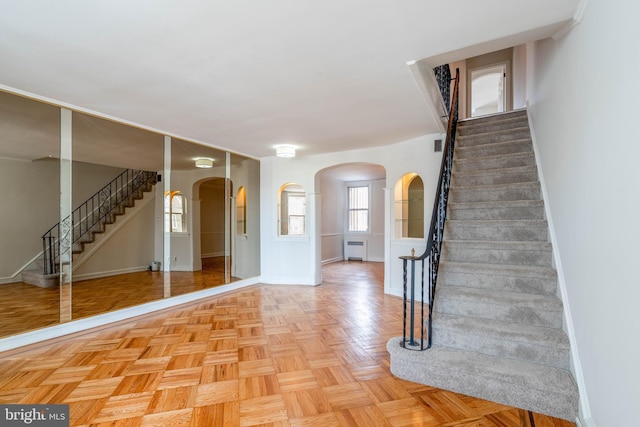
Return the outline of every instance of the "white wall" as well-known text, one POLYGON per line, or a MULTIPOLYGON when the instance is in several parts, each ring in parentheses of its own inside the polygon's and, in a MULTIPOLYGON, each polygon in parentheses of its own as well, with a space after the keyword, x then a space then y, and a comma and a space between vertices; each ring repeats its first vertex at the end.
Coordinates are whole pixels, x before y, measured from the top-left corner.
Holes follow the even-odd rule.
POLYGON ((640 199, 638 187, 640 180, 640 143, 637 131, 637 101, 640 94, 640 80, 635 75, 640 68, 640 54, 630 47, 640 39, 640 26, 637 22, 640 4, 621 0, 590 0, 582 23, 557 41, 549 40, 536 43, 528 80, 530 111, 560 257, 560 265, 574 327, 577 350, 589 404, 583 416, 586 425, 618 427, 634 424, 637 417, 640 343, 637 313, 640 290, 637 268, 640 236, 640 199))
POLYGON ((346 207, 346 198, 344 192, 344 184, 342 180, 332 178, 324 173, 319 178, 319 187, 321 194, 321 226, 320 230, 321 240, 321 258, 322 262, 334 261, 343 259, 344 214, 346 207))
MULTIPOLYGON (((385 291, 401 295, 402 291, 401 261, 397 257, 408 254, 404 245, 406 239, 395 239, 391 234, 393 220, 391 216, 393 201, 393 186, 405 173, 414 172, 421 176, 425 184, 425 211, 430 212, 440 165, 441 153, 433 153, 433 141, 442 137, 439 133, 412 139, 387 146, 312 156, 305 156, 301 151, 294 159, 283 159, 275 157, 264 158, 261 162, 261 234, 262 280, 267 283, 285 283, 314 285, 319 283, 321 238, 319 230, 322 209, 316 210, 319 203, 324 203, 324 196, 320 197, 315 186, 315 176, 317 172, 328 167, 348 163, 371 163, 383 166, 387 171, 384 208, 387 212, 384 218, 384 226, 386 231, 384 257, 386 263, 385 291), (277 236, 277 203, 278 189, 286 182, 294 182, 303 186, 307 195, 307 237, 277 236)), ((424 249, 424 241, 410 242, 418 251, 424 249)))

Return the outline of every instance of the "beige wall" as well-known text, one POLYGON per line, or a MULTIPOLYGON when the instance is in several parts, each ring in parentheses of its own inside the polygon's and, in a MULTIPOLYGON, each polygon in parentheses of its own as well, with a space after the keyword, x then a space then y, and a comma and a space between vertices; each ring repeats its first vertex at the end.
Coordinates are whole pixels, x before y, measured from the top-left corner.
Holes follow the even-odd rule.
MULTIPOLYGON (((4 183, 4 199, 0 213, 0 283, 15 281, 11 278, 42 251, 42 235, 59 221, 59 162, 55 159, 27 161, 0 159, 0 182, 4 183)), ((73 163, 73 206, 76 207, 120 173, 122 169, 82 163, 73 163)), ((20 280, 19 276, 14 280, 20 280)))

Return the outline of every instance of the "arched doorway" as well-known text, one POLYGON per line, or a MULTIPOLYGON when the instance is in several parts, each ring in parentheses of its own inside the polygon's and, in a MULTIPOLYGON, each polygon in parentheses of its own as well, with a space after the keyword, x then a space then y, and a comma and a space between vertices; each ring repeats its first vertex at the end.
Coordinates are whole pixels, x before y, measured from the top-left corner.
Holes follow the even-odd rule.
POLYGON ((315 177, 315 189, 320 198, 319 207, 316 211, 316 225, 318 246, 316 263, 319 276, 318 284, 321 280, 322 266, 334 262, 375 262, 384 265, 385 249, 385 201, 386 171, 383 166, 369 163, 348 163, 328 167, 318 172, 315 177))

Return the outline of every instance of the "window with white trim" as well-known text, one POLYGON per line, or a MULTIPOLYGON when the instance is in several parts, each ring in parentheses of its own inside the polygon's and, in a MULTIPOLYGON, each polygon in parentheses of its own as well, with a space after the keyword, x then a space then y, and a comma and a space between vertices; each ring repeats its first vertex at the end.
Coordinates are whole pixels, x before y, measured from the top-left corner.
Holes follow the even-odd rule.
POLYGON ((347 187, 348 199, 348 221, 347 228, 348 232, 365 232, 369 231, 369 199, 369 185, 363 186, 351 186, 347 187))
POLYGON ((279 235, 284 236, 303 236, 306 232, 306 196, 303 187, 297 184, 286 184, 280 189, 279 218, 279 235))
POLYGON ((187 232, 186 215, 186 198, 178 191, 170 191, 165 194, 164 204, 165 222, 165 231, 171 232, 182 233, 187 232))

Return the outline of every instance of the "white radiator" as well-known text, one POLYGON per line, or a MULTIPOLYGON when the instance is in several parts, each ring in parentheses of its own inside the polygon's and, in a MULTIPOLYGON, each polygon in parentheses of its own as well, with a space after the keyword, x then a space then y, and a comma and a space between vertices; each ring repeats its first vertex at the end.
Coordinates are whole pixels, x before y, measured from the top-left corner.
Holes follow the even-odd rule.
POLYGON ((367 240, 351 240, 347 239, 344 243, 344 260, 357 259, 363 261, 367 261, 367 240))

